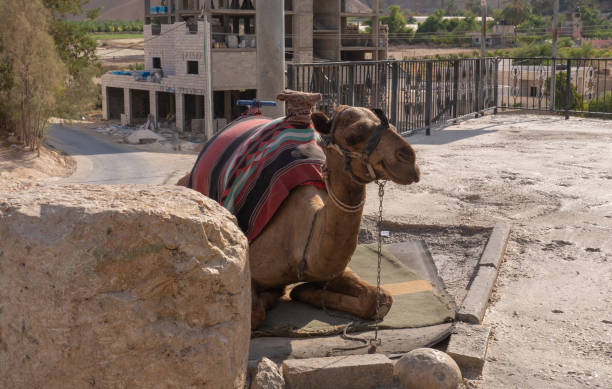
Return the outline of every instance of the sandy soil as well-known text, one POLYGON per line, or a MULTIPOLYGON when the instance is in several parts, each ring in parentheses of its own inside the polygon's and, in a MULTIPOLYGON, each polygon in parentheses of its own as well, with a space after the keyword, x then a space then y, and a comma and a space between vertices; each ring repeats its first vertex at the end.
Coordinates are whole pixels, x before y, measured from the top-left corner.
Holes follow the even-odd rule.
POLYGON ((55 182, 69 176, 75 171, 76 167, 75 161, 70 157, 62 155, 55 151, 44 146, 41 147, 40 156, 35 152, 25 150, 20 146, 15 145, 0 136, 0 188, 11 190, 21 190, 30 187, 35 183, 50 183, 55 182))
POLYGON ((126 39, 106 40, 102 41, 105 45, 96 49, 96 53, 103 66, 108 69, 126 69, 129 65, 137 63, 144 63, 144 39, 141 38, 137 39, 126 39))
MULTIPOLYGON (((484 376, 468 383, 469 388, 612 388, 612 121, 578 118, 567 121, 560 117, 527 115, 499 115, 470 120, 433 133, 429 138, 419 134, 408 139, 416 149, 422 173, 421 183, 406 187, 389 184, 386 189, 384 219, 408 224, 490 226, 500 219, 512 223, 512 232, 506 255, 485 321, 493 329, 484 376)), ((367 215, 372 216, 377 212, 377 187, 368 187, 367 215)))

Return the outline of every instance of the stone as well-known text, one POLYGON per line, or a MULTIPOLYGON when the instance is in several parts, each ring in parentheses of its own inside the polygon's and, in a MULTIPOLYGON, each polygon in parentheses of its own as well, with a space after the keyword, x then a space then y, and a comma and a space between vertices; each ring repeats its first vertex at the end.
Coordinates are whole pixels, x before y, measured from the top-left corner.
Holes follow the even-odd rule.
POLYGON ((325 389, 369 389, 393 386, 393 362, 383 354, 368 354, 348 356, 287 360, 283 362, 282 371, 288 389, 304 389, 308 388, 325 389))
POLYGON ((506 248, 510 233, 510 225, 504 222, 497 222, 493 229, 478 264, 480 266, 491 266, 497 268, 500 266, 506 250, 506 248))
POLYGON ((394 373, 398 378, 401 384, 407 389, 454 389, 458 388, 462 380, 462 376, 458 366, 452 358, 445 353, 436 349, 420 348, 412 351, 406 354, 395 364, 394 373))
POLYGON ((126 139, 127 142, 131 144, 140 144, 153 143, 160 140, 164 140, 164 138, 156 133, 150 130, 134 130, 126 139))
POLYGON ((276 364, 268 358, 262 358, 258 364, 252 378, 250 389, 283 389, 285 386, 285 382, 276 364))
POLYGON ((495 285, 499 270, 494 267, 484 266, 478 268, 474 277, 469 287, 466 295, 456 315, 457 319, 464 322, 474 324, 481 324, 485 315, 491 293, 495 285))
POLYGON ((212 200, 186 188, 155 186, 39 186, 32 190, 15 193, 0 193, 0 286, 0 387, 5 388, 212 388, 240 388, 244 385, 250 333, 250 277, 247 257, 248 243, 232 215, 212 200))
POLYGON ((445 351, 460 367, 465 376, 465 373, 481 375, 484 367, 490 333, 491 331, 489 327, 480 325, 471 325, 466 323, 456 322, 454 332, 450 337, 445 351))

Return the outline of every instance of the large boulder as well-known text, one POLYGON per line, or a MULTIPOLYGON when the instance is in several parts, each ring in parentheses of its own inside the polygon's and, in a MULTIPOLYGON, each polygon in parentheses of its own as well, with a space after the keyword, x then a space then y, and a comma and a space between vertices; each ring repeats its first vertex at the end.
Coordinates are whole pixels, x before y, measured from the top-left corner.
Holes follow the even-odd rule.
POLYGON ((250 333, 250 278, 247 257, 248 243, 232 215, 213 201, 187 188, 147 186, 58 186, 36 188, 25 192, 0 194, 0 388, 238 388, 244 385, 250 333))

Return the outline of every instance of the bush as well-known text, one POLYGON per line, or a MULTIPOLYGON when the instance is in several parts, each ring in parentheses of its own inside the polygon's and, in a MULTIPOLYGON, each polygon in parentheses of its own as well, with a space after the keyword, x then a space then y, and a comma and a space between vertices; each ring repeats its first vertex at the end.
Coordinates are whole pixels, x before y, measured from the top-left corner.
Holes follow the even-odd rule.
MULTIPOLYGON (((561 72, 556 74, 556 79, 555 110, 566 110, 567 88, 567 72, 561 72)), ((584 101, 583 96, 578 93, 575 85, 570 83, 570 101, 569 110, 583 110, 582 102, 584 101)), ((551 88, 551 78, 549 77, 546 81, 546 95, 549 96, 551 88)))
POLYGON ((589 112, 601 112, 612 113, 612 92, 607 92, 597 99, 590 102, 586 103, 587 107, 586 107, 589 112))

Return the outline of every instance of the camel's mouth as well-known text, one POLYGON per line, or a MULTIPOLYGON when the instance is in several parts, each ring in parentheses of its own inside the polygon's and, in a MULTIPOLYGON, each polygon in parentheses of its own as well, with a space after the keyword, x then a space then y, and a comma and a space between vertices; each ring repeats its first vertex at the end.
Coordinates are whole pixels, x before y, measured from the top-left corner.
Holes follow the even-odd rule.
POLYGON ((385 177, 396 183, 402 185, 408 185, 414 183, 418 183, 420 180, 420 170, 416 164, 408 166, 405 165, 400 168, 402 169, 396 169, 390 168, 383 159, 381 162, 382 169, 387 177, 385 177), (395 170, 398 170, 402 173, 395 172, 395 170))

